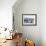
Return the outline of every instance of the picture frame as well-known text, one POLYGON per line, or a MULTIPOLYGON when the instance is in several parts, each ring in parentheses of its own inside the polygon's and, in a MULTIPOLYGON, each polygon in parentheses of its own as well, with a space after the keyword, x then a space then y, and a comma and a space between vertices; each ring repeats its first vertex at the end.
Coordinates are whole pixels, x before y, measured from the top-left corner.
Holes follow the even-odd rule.
POLYGON ((22 14, 22 26, 36 26, 37 24, 37 14, 22 14))

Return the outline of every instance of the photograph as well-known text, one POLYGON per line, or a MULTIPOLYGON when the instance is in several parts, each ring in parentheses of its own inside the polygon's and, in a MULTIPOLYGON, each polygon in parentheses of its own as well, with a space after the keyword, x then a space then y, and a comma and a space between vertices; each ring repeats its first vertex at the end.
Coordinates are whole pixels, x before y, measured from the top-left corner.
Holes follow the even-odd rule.
POLYGON ((46 46, 46 0, 0 0, 0 46, 46 46))
POLYGON ((22 14, 22 25, 27 26, 33 26, 37 25, 37 14, 22 14))

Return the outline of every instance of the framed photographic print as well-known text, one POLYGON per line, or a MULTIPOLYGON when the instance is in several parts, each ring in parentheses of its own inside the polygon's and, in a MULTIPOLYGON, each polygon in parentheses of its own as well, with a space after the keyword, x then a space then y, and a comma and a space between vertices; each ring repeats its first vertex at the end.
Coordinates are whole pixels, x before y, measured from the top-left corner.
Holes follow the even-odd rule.
POLYGON ((36 26, 37 24, 37 14, 22 14, 22 25, 25 26, 36 26))

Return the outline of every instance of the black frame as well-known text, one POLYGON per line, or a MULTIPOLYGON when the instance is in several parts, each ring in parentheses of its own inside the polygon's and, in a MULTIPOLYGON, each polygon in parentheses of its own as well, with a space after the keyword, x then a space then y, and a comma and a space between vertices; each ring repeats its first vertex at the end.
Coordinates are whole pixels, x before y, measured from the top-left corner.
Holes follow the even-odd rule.
POLYGON ((37 14, 26 14, 22 14, 22 26, 36 26, 37 24, 37 14), (34 15, 35 17, 35 24, 29 24, 25 25, 23 22, 23 16, 27 15, 26 16, 28 15, 33 16, 34 15))

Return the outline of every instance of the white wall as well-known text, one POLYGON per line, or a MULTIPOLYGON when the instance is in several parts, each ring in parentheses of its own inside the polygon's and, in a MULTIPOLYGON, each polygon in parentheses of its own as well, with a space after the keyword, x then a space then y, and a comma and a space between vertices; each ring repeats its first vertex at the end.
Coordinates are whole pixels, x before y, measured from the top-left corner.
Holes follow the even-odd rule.
POLYGON ((42 0, 41 5, 41 37, 42 39, 41 38, 42 42, 42 46, 46 46, 46 0, 42 0))
POLYGON ((0 27, 6 27, 10 29, 12 28, 12 7, 16 1, 17 0, 0 0, 0 27))
POLYGON ((32 40, 35 41, 36 46, 41 46, 41 27, 40 29, 41 25, 40 27, 41 21, 41 1, 39 0, 22 0, 22 1, 21 0, 20 1, 17 2, 20 2, 21 1, 21 2, 21 3, 18 3, 20 4, 16 3, 13 7, 14 18, 15 22, 14 21, 15 26, 15 30, 18 30, 18 32, 22 32, 25 39, 27 36, 27 38, 32 40), (37 26, 22 26, 22 14, 37 14, 37 26))

